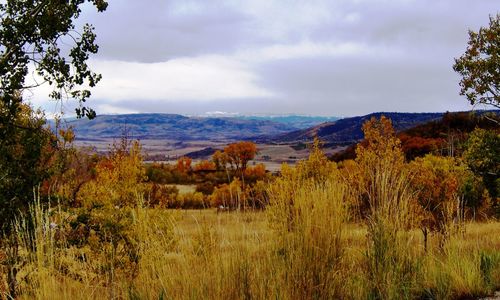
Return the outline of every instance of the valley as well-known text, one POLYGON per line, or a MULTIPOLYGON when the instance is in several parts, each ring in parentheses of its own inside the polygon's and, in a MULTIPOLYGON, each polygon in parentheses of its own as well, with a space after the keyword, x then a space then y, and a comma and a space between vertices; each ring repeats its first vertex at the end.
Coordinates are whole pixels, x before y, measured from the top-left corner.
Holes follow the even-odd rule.
POLYGON ((395 129, 399 131, 442 117, 444 113, 400 113, 382 112, 361 116, 341 119, 333 117, 294 116, 244 117, 191 117, 169 114, 100 115, 94 120, 68 120, 62 123, 65 128, 72 127, 76 135, 76 146, 100 153, 106 153, 112 144, 124 136, 132 140, 140 140, 145 161, 174 163, 179 157, 188 156, 196 162, 203 159, 209 159, 215 151, 223 149, 227 144, 241 140, 248 140, 257 144, 258 154, 251 164, 263 163, 268 171, 278 171, 282 163, 293 164, 308 157, 309 153, 309 145, 316 135, 324 144, 322 148, 326 155, 330 156, 343 150, 362 139, 361 124, 373 117, 388 116, 393 120, 395 129))

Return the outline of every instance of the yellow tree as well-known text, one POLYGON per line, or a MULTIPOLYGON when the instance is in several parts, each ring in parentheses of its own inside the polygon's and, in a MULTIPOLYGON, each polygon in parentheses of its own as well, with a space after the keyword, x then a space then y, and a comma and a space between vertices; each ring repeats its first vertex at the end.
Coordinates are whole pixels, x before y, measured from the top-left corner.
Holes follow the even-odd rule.
POLYGON ((368 229, 368 237, 370 242, 367 254, 367 266, 372 292, 375 298, 386 299, 392 299, 399 298, 407 292, 406 288, 416 281, 413 278, 415 271, 408 256, 412 255, 407 250, 409 243, 405 230, 416 224, 417 208, 415 196, 409 183, 410 174, 405 162, 399 139, 396 136, 390 120, 383 116, 378 120, 373 118, 362 126, 365 136, 365 142, 358 145, 356 152, 357 156, 356 161, 361 182, 355 185, 358 189, 358 196, 361 202, 367 209, 366 213, 368 229))
POLYGON ((401 148, 401 141, 396 137, 392 122, 383 116, 378 120, 373 118, 362 126, 365 137, 365 142, 358 144, 356 151, 356 162, 358 165, 362 183, 358 185, 360 197, 360 199, 368 210, 368 214, 372 217, 382 217, 404 224, 410 225, 408 215, 411 204, 412 196, 408 182, 409 174, 405 164, 404 154, 401 148))
POLYGON ((226 169, 226 166, 228 162, 228 158, 226 154, 222 151, 218 150, 213 154, 212 159, 212 160, 215 165, 217 171, 221 171, 226 169))
POLYGON ((76 199, 82 207, 74 212, 78 213, 70 223, 71 229, 68 240, 70 244, 80 247, 89 246, 93 253, 106 256, 107 268, 118 266, 131 270, 132 274, 136 271, 138 259, 138 242, 136 233, 133 229, 134 221, 134 210, 137 205, 142 205, 141 201, 145 191, 144 181, 146 177, 142 161, 140 142, 129 143, 125 138, 121 143, 114 145, 107 156, 102 158, 95 167, 95 178, 83 185, 76 199))
POLYGON ((80 198, 84 206, 90 207, 103 205, 115 207, 132 207, 136 205, 138 199, 142 194, 144 190, 142 182, 145 178, 145 171, 142 164, 141 147, 139 142, 134 142, 130 147, 125 144, 117 145, 113 146, 108 156, 99 161, 95 169, 95 179, 87 184, 82 190, 80 198))
POLYGON ((458 159, 451 157, 440 157, 432 155, 428 155, 423 158, 418 158, 409 165, 414 172, 411 180, 412 184, 419 192, 418 200, 423 212, 423 219, 421 225, 422 230, 424 234, 424 242, 426 247, 427 235, 429 230, 438 232, 441 236, 441 247, 455 224, 455 220, 460 220, 464 218, 465 204, 462 196, 462 187, 467 179, 472 175, 458 159))

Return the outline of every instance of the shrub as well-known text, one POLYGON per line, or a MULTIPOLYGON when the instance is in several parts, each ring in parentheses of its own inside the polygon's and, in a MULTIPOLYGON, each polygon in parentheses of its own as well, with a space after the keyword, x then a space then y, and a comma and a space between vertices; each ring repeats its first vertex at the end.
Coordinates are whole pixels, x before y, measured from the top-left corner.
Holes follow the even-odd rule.
POLYGON ((146 185, 146 190, 145 194, 147 199, 146 204, 150 207, 162 207, 164 208, 169 206, 169 203, 172 203, 177 198, 179 194, 179 190, 176 186, 168 185, 163 185, 154 183, 146 185))
POLYGON ((200 209, 209 207, 208 202, 203 194, 199 192, 195 192, 193 193, 189 193, 181 194, 177 196, 177 203, 179 206, 174 208, 193 209, 200 209))
POLYGON ((410 236, 405 231, 418 224, 419 213, 415 195, 412 190, 409 183, 410 174, 404 163, 404 155, 401 149, 400 142, 396 137, 390 121, 382 116, 380 120, 373 118, 363 125, 366 145, 358 145, 356 152, 356 160, 363 182, 357 186, 361 202, 366 200, 369 247, 366 252, 366 265, 368 286, 370 287, 370 297, 377 299, 388 299, 411 298, 416 281, 416 266, 411 253, 408 248, 410 236))
POLYGON ((285 165, 281 169, 282 176, 269 186, 269 205, 266 210, 269 217, 270 224, 274 230, 275 251, 281 281, 286 288, 283 292, 287 298, 296 299, 322 299, 341 298, 343 293, 342 274, 342 268, 344 247, 342 237, 348 214, 344 199, 346 188, 334 163, 329 162, 319 149, 317 141, 309 159, 292 168, 285 165))
POLYGON ((229 184, 224 184, 220 186, 215 188, 213 193, 209 198, 210 203, 212 207, 217 207, 221 206, 233 208, 241 208, 245 203, 245 196, 242 190, 241 181, 236 178, 229 184))

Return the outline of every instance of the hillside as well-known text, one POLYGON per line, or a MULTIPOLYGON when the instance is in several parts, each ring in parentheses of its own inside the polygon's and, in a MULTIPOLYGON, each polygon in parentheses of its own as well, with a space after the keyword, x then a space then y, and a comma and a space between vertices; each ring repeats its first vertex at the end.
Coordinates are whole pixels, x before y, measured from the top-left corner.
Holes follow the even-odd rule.
POLYGON ((281 123, 264 120, 260 120, 232 118, 226 118, 189 117, 173 114, 126 114, 122 115, 101 115, 92 120, 82 119, 78 120, 74 119, 66 121, 66 126, 73 126, 77 139, 82 140, 88 140, 106 138, 113 138, 120 137, 125 131, 129 137, 143 139, 157 139, 184 141, 194 141, 199 140, 222 141, 248 139, 264 135, 269 135, 280 134, 291 131, 294 127, 281 123))
POLYGON ((291 132, 262 138, 261 141, 277 143, 293 143, 311 141, 315 136, 319 137, 322 141, 329 143, 346 143, 348 144, 356 142, 363 138, 363 134, 361 128, 363 123, 373 117, 379 117, 383 115, 391 119, 396 130, 400 131, 429 121, 438 119, 442 117, 443 113, 405 113, 379 112, 361 116, 341 119, 333 122, 328 122, 303 130, 298 130, 291 132))
MULTIPOLYGON (((402 149, 406 156, 406 158, 410 160, 416 157, 423 156, 429 153, 438 153, 449 156, 450 152, 457 154, 462 151, 463 144, 467 139, 470 132, 477 128, 492 130, 498 130, 498 125, 490 120, 493 119, 498 119, 499 111, 478 111, 474 113, 466 112, 447 113, 443 114, 441 118, 433 120, 399 131, 397 135, 401 142, 402 149), (490 114, 489 118, 483 117, 486 113, 490 114)), ((347 159, 354 159, 356 155, 355 153, 356 145, 352 145, 342 151, 335 154, 330 158, 335 161, 341 161, 347 159)))

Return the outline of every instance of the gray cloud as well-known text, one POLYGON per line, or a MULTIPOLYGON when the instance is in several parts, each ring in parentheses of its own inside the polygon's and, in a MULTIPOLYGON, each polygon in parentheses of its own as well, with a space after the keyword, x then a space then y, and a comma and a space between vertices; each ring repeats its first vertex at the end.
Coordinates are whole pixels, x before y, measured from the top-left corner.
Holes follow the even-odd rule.
POLYGON ((223 111, 247 113, 296 113, 330 115, 356 115, 377 111, 440 111, 469 109, 466 99, 459 96, 458 77, 452 70, 453 58, 459 56, 466 48, 468 28, 476 29, 488 24, 488 16, 498 13, 498 0, 401 0, 279 1, 261 0, 257 1, 217 0, 213 1, 161 0, 119 0, 110 2, 109 10, 102 14, 96 14, 90 7, 83 12, 81 22, 89 22, 96 26, 100 51, 95 64, 104 77, 91 103, 102 112, 167 112, 195 114, 211 111, 223 111))
POLYGON ((103 14, 94 13, 91 8, 87 10, 89 14, 85 20, 95 25, 97 30, 99 43, 101 47, 99 58, 146 62, 159 62, 182 56, 189 56, 215 52, 225 52, 233 50, 236 46, 250 42, 245 31, 245 23, 250 21, 246 15, 223 5, 208 5, 204 2, 193 2, 197 9, 186 8, 184 12, 178 7, 189 2, 179 1, 150 0, 146 1, 122 0, 110 3, 108 10, 103 14))
POLYGON ((457 109, 467 109, 467 104, 458 97, 458 82, 446 64, 438 65, 417 60, 412 63, 407 63, 403 60, 380 59, 376 61, 356 57, 349 59, 336 59, 316 58, 304 60, 290 61, 268 65, 262 73, 269 75, 263 81, 274 89, 287 90, 288 94, 287 102, 296 103, 304 107, 317 107, 318 111, 328 112, 330 114, 357 115, 377 111, 439 111, 457 109))

